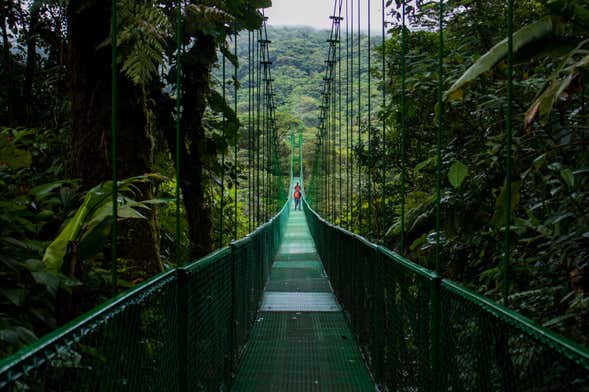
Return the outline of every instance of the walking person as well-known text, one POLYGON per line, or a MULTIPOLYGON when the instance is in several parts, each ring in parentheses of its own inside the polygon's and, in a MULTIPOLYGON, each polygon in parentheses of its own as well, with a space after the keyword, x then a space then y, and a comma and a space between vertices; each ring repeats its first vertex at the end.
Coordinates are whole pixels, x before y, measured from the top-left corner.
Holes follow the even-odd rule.
POLYGON ((297 182, 294 188, 294 195, 295 205, 294 210, 296 211, 298 207, 299 212, 300 210, 301 212, 301 200, 300 202, 301 196, 301 187, 298 182, 297 182))

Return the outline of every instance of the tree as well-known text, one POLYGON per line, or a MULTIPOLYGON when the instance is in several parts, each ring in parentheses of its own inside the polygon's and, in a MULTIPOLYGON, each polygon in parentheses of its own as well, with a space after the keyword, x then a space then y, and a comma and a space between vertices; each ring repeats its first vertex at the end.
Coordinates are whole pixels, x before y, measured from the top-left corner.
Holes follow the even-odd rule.
MULTIPOLYGON (((88 1, 78 0, 71 0, 67 6, 69 42, 69 65, 72 132, 72 168, 73 176, 81 179, 82 187, 88 189, 101 182, 110 179, 112 164, 110 157, 111 145, 110 139, 111 129, 111 59, 110 46, 103 43, 109 42, 111 9, 110 2, 95 0, 88 1)), ((117 163, 119 179, 138 176, 152 171, 152 136, 144 113, 142 89, 119 72, 118 81, 118 104, 116 109, 119 114, 118 129, 119 138, 117 163)), ((162 270, 162 266, 159 259, 159 241, 153 212, 149 212, 146 220, 137 220, 122 227, 120 239, 125 241, 121 256, 129 259, 129 264, 138 268, 141 273, 149 276, 162 270)), ((141 190, 143 199, 151 199, 153 195, 151 184, 145 184, 141 190)))

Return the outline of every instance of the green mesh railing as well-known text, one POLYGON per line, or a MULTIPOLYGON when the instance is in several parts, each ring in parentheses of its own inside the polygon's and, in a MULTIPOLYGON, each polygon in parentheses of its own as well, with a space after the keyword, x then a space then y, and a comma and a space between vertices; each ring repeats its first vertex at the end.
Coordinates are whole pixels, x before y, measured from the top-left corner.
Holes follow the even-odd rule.
POLYGON ((197 261, 163 273, 109 301, 12 356, 0 362, 0 391, 194 391, 227 390, 231 383, 231 378, 255 317, 274 254, 277 250, 289 215, 289 201, 275 217, 244 238, 197 261))
POLYGON ((317 249, 338 299, 344 308, 377 383, 385 390, 400 391, 589 391, 589 352, 586 350, 496 303, 447 280, 385 248, 369 242, 363 238, 331 224, 319 216, 305 201, 305 211, 317 249))

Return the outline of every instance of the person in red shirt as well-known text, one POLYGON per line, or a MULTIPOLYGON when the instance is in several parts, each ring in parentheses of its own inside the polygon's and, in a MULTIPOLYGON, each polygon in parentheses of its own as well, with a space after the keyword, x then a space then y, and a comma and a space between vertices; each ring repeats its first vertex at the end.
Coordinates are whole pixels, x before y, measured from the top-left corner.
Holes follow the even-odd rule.
POLYGON ((301 209, 301 205, 300 200, 302 195, 301 192, 301 187, 298 182, 297 182, 294 188, 294 194, 295 206, 294 210, 296 211, 298 208, 299 212, 301 209))

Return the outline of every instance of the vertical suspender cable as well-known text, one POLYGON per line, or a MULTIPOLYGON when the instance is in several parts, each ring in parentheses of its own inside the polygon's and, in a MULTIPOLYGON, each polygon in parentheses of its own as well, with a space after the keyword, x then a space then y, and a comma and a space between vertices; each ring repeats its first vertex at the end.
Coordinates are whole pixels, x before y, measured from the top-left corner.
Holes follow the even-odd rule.
POLYGON ((406 1, 403 0, 402 5, 402 19, 401 42, 401 211, 400 215, 401 222, 400 245, 400 251, 402 255, 404 253, 405 237, 405 197, 406 163, 406 96, 405 98, 406 90, 406 20, 405 11, 406 1))
POLYGON ((182 37, 182 17, 181 0, 177 0, 177 48, 176 71, 176 155, 176 239, 176 264, 180 266, 180 192, 181 170, 180 161, 181 163, 181 151, 180 136, 181 106, 182 94, 181 75, 182 69, 181 65, 182 37))
POLYGON ((351 148, 350 137, 352 130, 352 125, 353 117, 351 114, 352 107, 351 100, 352 87, 351 86, 352 79, 350 63, 351 58, 350 45, 350 26, 354 23, 350 21, 349 4, 350 0, 346 0, 346 110, 346 146, 347 176, 346 180, 347 194, 347 201, 346 205, 347 211, 347 229, 351 229, 352 209, 352 175, 353 173, 351 155, 351 148))
POLYGON ((350 52, 350 67, 349 71, 350 83, 350 148, 349 152, 350 168, 350 204, 349 208, 350 218, 349 230, 353 230, 353 222, 352 224, 353 217, 354 195, 354 157, 352 153, 353 149, 354 119, 354 70, 355 72, 354 63, 354 51, 355 47, 354 40, 354 4, 353 0, 349 0, 350 4, 350 47, 349 45, 350 52))
MULTIPOLYGON (((338 211, 340 218, 340 227, 343 220, 343 206, 342 185, 343 177, 342 170, 343 162, 342 139, 342 68, 341 45, 341 18, 340 20, 340 25, 338 29, 338 100, 338 123, 339 145, 338 151, 339 157, 339 206, 338 211)), ((341 17, 341 6, 342 4, 340 0, 340 9, 339 14, 341 17)))
POLYGON ((112 263, 111 268, 112 290, 115 295, 117 291, 117 241, 118 199, 117 146, 117 80, 118 76, 117 63, 117 0, 112 0, 111 7, 111 87, 111 158, 112 180, 112 210, 111 251, 112 263))
POLYGON ((436 229, 435 238, 436 242, 435 247, 435 272, 436 278, 432 292, 432 321, 431 319, 432 328, 431 355, 433 379, 433 386, 432 390, 440 390, 439 386, 441 378, 440 365, 440 321, 441 313, 439 284, 440 280, 439 276, 440 272, 440 211, 441 189, 441 168, 442 164, 441 155, 441 136, 443 124, 443 102, 442 98, 443 88, 443 62, 444 48, 443 33, 444 11, 444 0, 439 0, 439 33, 438 68, 438 97, 437 110, 438 114, 437 119, 438 124, 436 134, 436 229))
POLYGON ((510 241, 511 205, 511 155, 512 133, 512 107, 513 91, 512 92, 513 79, 513 0, 508 0, 507 5, 507 36, 508 41, 507 66, 507 96, 506 119, 506 158, 505 201, 505 225, 504 248, 504 255, 502 273, 502 287, 503 305, 508 306, 509 285, 510 241))
MULTIPOLYGON (((222 247, 223 243, 223 232, 224 210, 224 197, 225 157, 225 149, 223 149, 221 159, 221 167, 220 190, 221 190, 220 197, 219 229, 219 247, 222 247)), ((226 96, 226 61, 224 52, 222 52, 222 96, 223 102, 225 102, 226 96)), ((224 110, 222 113, 222 139, 225 139, 226 120, 226 116, 224 110)))
POLYGON ((367 40, 367 62, 368 82, 367 80, 368 95, 367 99, 368 111, 367 125, 368 129, 368 171, 367 175, 368 187, 368 196, 367 194, 368 202, 368 238, 371 238, 372 232, 372 178, 372 168, 373 164, 372 153, 372 142, 371 137, 372 133, 371 122, 371 59, 371 28, 370 24, 371 18, 371 0, 367 0, 367 29, 368 33, 367 40))
POLYGON ((435 250, 435 272, 440 273, 440 205, 441 197, 441 168, 442 164, 441 153, 441 136, 443 124, 443 101, 442 97, 443 91, 443 56, 444 52, 443 29, 443 15, 444 11, 443 6, 443 0, 439 0, 439 40, 438 63, 438 107, 436 141, 436 227, 436 232, 435 237, 436 241, 435 250))
POLYGON ((261 218, 260 225, 265 221, 265 199, 264 201, 265 193, 265 164, 264 166, 265 152, 264 146, 265 138, 265 118, 266 120, 265 111, 265 77, 266 67, 264 63, 265 59, 264 45, 262 41, 263 37, 262 30, 260 30, 260 38, 259 42, 260 46, 260 116, 260 144, 259 148, 260 158, 260 176, 261 218))
POLYGON ((253 33, 248 30, 248 233, 252 232, 253 206, 253 194, 252 190, 253 186, 252 171, 253 166, 252 163, 253 150, 252 127, 253 120, 252 118, 253 112, 252 114, 253 101, 252 96, 253 92, 252 83, 253 70, 252 53, 252 43, 253 39, 252 37, 253 33))
MULTIPOLYGON (((357 123, 358 129, 358 151, 361 151, 362 147, 361 134, 361 67, 362 60, 361 62, 361 0, 357 0, 357 5, 357 44, 358 72, 357 79, 358 95, 357 99, 358 103, 358 119, 357 123)), ((362 227, 362 189, 361 185, 362 181, 361 172, 361 166, 359 161, 358 163, 358 229, 361 233, 362 227)))
MULTIPOLYGON (((237 130, 234 136, 234 166, 233 170, 234 194, 234 230, 233 237, 236 241, 238 237, 238 220, 237 222, 238 215, 237 211, 238 207, 238 203, 237 199, 238 195, 238 144, 237 130)), ((237 43, 238 35, 236 30, 234 36, 234 61, 236 62, 234 65, 234 98, 233 96, 234 112, 237 117, 237 100, 238 78, 238 66, 237 62, 238 56, 237 47, 237 43)))
POLYGON ((387 160, 386 137, 386 60, 386 45, 385 22, 385 0, 381 0, 382 20, 382 32, 382 59, 381 57, 382 65, 381 71, 382 73, 382 152, 382 164, 381 207, 380 220, 381 220, 379 236, 384 244, 384 242, 386 207, 385 193, 386 179, 386 166, 387 160))
POLYGON ((252 104, 251 99, 251 33, 252 32, 248 31, 248 97, 247 127, 247 149, 248 171, 248 181, 247 202, 248 228, 247 233, 251 232, 251 175, 251 141, 251 108, 252 104))
POLYGON ((261 30, 257 30, 257 36, 256 53, 257 57, 256 64, 256 125, 255 140, 256 162, 256 228, 261 224, 260 215, 260 144, 260 107, 261 101, 260 97, 261 67, 261 56, 260 48, 261 30))
MULTIPOLYGON (((337 149, 336 142, 337 131, 336 112, 337 107, 336 104, 336 95, 335 56, 336 44, 335 42, 332 48, 333 53, 331 66, 332 70, 331 88, 332 92, 331 97, 332 111, 332 129, 333 127, 332 136, 332 186, 332 222, 335 222, 336 212, 336 202, 337 198, 335 192, 335 188, 337 180, 336 177, 337 172, 336 165, 336 153, 337 149)), ((334 23, 338 23, 336 18, 334 23)), ((337 41, 337 33, 335 38, 337 41)))

